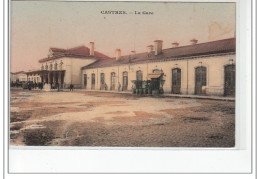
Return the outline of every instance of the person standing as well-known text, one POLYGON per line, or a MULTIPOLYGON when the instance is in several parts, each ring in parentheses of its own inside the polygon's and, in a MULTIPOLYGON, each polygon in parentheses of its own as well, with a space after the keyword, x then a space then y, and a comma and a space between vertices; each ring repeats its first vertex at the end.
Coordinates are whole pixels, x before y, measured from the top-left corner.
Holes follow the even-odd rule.
POLYGON ((118 86, 118 91, 122 90, 121 89, 121 83, 119 81, 118 86))
POLYGON ((28 83, 28 90, 31 90, 31 85, 32 84, 28 83))
POLYGON ((73 91, 74 85, 72 83, 70 86, 70 91, 73 91))
POLYGON ((57 87, 58 93, 60 90, 60 85, 61 84, 57 83, 57 87))

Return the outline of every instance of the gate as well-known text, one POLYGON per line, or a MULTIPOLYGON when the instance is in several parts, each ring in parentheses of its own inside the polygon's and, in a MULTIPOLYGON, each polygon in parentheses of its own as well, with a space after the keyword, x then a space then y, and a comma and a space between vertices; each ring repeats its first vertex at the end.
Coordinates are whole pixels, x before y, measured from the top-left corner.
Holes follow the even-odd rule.
POLYGON ((224 86, 224 96, 235 96, 235 65, 227 65, 226 67, 225 65, 224 74, 224 79, 225 77, 224 86))
POLYGON ((195 94, 204 94, 206 93, 202 90, 202 86, 206 86, 206 67, 200 66, 202 67, 197 67, 195 70, 195 94))
POLYGON ((172 70, 172 93, 175 94, 180 94, 181 84, 181 70, 180 68, 176 68, 172 70))

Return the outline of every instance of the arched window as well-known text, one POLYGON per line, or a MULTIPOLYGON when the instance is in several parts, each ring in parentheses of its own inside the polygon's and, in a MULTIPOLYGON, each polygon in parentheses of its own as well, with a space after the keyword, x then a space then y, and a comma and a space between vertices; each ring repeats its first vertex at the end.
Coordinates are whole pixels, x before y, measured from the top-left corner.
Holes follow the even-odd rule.
POLYGON ((95 75, 96 74, 92 73, 91 78, 91 89, 95 89, 95 75))
POLYGON ((126 72, 123 72, 123 84, 122 89, 123 91, 127 90, 128 84, 128 72, 124 71, 126 72))
POLYGON ((48 65, 46 63, 45 68, 45 70, 48 70, 48 65))
POLYGON ((51 63, 50 65, 50 70, 54 69, 53 68, 53 65, 51 63))
POLYGON ((235 65, 233 64, 229 65, 228 65, 224 67, 224 96, 234 96, 235 94, 235 65))
POLYGON ((174 94, 178 94, 180 93, 181 85, 181 69, 179 68, 175 68, 173 69, 172 70, 172 93, 174 94))
POLYGON ((206 86, 207 84, 207 71, 206 67, 202 66, 198 67, 196 67, 195 70, 195 94, 204 94, 204 91, 202 90, 202 86, 206 86))
POLYGON ((84 74, 83 80, 84 78, 84 86, 86 89, 87 85, 87 74, 84 74))
POLYGON ((157 69, 155 69, 154 68, 153 73, 161 73, 161 70, 157 69))
POLYGON ((116 76, 115 72, 112 72, 111 75, 111 90, 115 90, 116 80, 116 76))
POLYGON ((100 89, 103 90, 106 88, 105 81, 105 75, 106 74, 102 73, 100 75, 100 89))
POLYGON ((41 70, 44 70, 44 65, 42 63, 41 70))
POLYGON ((136 71, 136 80, 138 81, 142 81, 143 79, 143 73, 140 69, 139 71, 136 71))
POLYGON ((142 87, 143 73, 140 69, 139 71, 136 71, 136 85, 135 83, 136 89, 138 89, 142 88, 142 87))
POLYGON ((100 76, 100 81, 101 85, 104 85, 105 83, 105 74, 103 73, 100 74, 101 78, 100 76))

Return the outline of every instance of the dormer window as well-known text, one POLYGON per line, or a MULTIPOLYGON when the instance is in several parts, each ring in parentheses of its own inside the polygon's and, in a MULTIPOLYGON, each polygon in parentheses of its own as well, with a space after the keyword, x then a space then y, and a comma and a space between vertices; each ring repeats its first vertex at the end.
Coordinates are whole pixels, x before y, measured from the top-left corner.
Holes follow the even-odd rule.
POLYGON ((48 65, 46 63, 45 68, 45 70, 48 70, 48 65))
POLYGON ((41 70, 44 70, 44 65, 42 63, 41 70))
POLYGON ((50 70, 54 69, 53 68, 53 65, 51 63, 50 65, 50 70))

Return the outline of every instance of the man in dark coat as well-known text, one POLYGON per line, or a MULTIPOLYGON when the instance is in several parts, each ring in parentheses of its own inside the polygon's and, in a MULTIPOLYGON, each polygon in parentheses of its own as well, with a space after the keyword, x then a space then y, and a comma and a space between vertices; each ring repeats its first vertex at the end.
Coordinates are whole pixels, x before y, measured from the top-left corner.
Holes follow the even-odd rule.
POLYGON ((74 85, 72 84, 70 84, 70 91, 73 91, 74 85))

